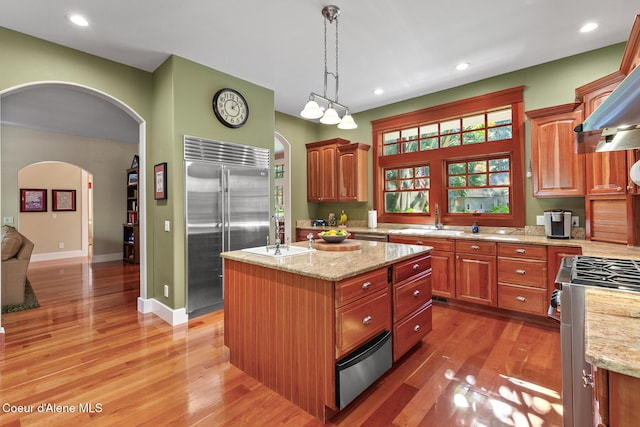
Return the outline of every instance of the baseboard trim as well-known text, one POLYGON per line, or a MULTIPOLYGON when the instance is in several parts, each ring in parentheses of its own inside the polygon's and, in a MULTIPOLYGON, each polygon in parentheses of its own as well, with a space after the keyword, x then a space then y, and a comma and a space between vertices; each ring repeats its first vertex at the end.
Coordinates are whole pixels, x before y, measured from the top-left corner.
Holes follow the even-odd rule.
POLYGON ((38 261, 44 261, 57 260, 71 258, 85 257, 88 255, 79 249, 75 251, 59 252, 52 253, 36 254, 32 254, 31 261, 37 262, 38 261))
POLYGON ((145 314, 152 313, 159 317, 166 322, 173 326, 188 323, 188 316, 185 308, 176 309, 172 309, 156 299, 148 299, 138 298, 138 312, 145 314))

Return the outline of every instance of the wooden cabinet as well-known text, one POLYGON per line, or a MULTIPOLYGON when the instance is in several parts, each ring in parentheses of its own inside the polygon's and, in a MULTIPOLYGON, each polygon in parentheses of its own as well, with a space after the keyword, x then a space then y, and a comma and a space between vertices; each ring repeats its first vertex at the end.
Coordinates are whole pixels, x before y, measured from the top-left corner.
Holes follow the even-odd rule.
POLYGON ((542 316, 546 315, 549 302, 547 290, 547 247, 539 245, 529 245, 505 243, 498 243, 498 306, 502 308, 542 316))
POLYGON ((581 247, 569 247, 547 246, 547 262, 548 266, 547 273, 547 300, 549 301, 555 288, 555 280, 560 267, 561 266, 562 258, 571 257, 582 254, 582 250, 581 247))
POLYGON ((432 238, 428 238, 413 236, 398 236, 390 235, 389 242, 429 246, 433 247, 431 254, 432 278, 432 291, 434 296, 438 296, 444 298, 455 298, 455 241, 450 239, 432 238))
POLYGON ((529 111, 525 113, 530 118, 531 132, 531 165, 533 192, 534 197, 551 197, 584 196, 585 192, 585 161, 584 154, 579 154, 574 135, 574 127, 583 121, 583 111, 580 103, 572 103, 559 106, 529 111))
POLYGON ((456 240, 456 299, 474 303, 493 306, 497 306, 497 285, 496 262, 496 243, 483 241, 469 240, 456 240))
POLYGON ((123 257, 124 261, 137 264, 139 263, 139 240, 138 191, 138 168, 131 168, 127 170, 127 189, 126 212, 126 222, 123 226, 123 257))
POLYGON ((307 201, 312 202, 355 201, 367 201, 368 189, 368 163, 367 154, 370 147, 368 145, 356 143, 352 144, 348 141, 340 138, 327 140, 306 144, 307 152, 307 201))
POLYGON ((395 362, 422 339, 432 328, 432 282, 431 255, 422 255, 393 265, 393 361, 395 362))
POLYGON ((366 202, 368 199, 368 153, 370 146, 365 144, 357 143, 342 145, 338 146, 338 201, 347 201, 366 202))
POLYGON ((600 368, 594 367, 594 389, 593 393, 594 399, 594 426, 612 427, 633 426, 637 425, 638 419, 638 408, 640 405, 640 378, 630 376, 600 368))

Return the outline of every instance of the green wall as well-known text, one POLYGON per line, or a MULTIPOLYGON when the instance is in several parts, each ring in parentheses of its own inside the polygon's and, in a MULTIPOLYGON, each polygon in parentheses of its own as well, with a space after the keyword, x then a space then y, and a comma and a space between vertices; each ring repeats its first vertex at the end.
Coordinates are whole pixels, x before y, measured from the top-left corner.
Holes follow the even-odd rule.
MULTIPOLYGON (((618 70, 625 47, 625 43, 615 45, 498 76, 476 82, 355 114, 353 116, 358 125, 357 130, 343 131, 334 126, 315 124, 317 132, 295 133, 295 152, 291 155, 298 160, 302 158, 305 143, 338 137, 372 145, 371 121, 504 89, 524 85, 524 111, 568 103, 575 102, 575 88, 581 86, 618 70)), ((580 216, 581 225, 584 226, 585 207, 583 198, 534 198, 532 194, 531 179, 525 179, 526 225, 535 225, 535 215, 541 215, 544 210, 555 208, 565 208, 580 216)), ((350 219, 366 220, 366 211, 373 206, 372 181, 372 162, 370 154, 369 163, 369 201, 365 203, 346 202, 342 203, 309 203, 308 216, 299 208, 300 216, 296 216, 292 219, 326 218, 329 212, 339 212, 343 209, 348 213, 350 219)), ((305 120, 283 115, 276 115, 276 130, 289 140, 288 130, 293 127, 292 120, 309 123, 305 120), (282 116, 290 117, 286 123, 282 116)), ((525 165, 529 164, 531 150, 529 121, 525 119, 525 165)), ((295 200, 301 199, 306 200, 306 188, 304 193, 294 192, 295 200)), ((305 100, 301 99, 301 109, 305 100)), ((297 171, 297 163, 292 168, 297 171)), ((349 100, 343 100, 347 105, 349 100)))
POLYGON ((153 118, 148 146, 148 179, 153 178, 151 165, 167 161, 168 199, 160 201, 153 200, 153 195, 149 192, 147 206, 151 206, 148 230, 150 251, 153 255, 153 267, 152 296, 173 308, 184 307, 186 303, 185 192, 183 152, 183 136, 188 135, 267 148, 271 150, 273 163, 273 155, 275 124, 274 111, 274 95, 272 91, 176 56, 172 56, 154 72, 154 89, 153 118), (232 88, 242 93, 249 105, 249 119, 243 127, 236 129, 226 127, 217 120, 212 110, 212 98, 218 90, 226 87, 232 88), (173 290, 166 299, 163 294, 163 285, 168 285, 173 290), (164 223, 167 219, 171 224, 171 232, 164 232, 164 223))

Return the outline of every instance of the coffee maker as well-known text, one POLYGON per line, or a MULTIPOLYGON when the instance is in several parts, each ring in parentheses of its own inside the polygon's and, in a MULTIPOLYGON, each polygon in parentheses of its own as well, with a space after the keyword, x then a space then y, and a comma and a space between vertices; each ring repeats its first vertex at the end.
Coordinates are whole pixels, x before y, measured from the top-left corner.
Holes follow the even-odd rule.
POLYGON ((568 239, 571 237, 572 211, 569 211, 561 209, 555 209, 551 210, 544 211, 544 217, 545 233, 548 238, 561 239, 568 239))

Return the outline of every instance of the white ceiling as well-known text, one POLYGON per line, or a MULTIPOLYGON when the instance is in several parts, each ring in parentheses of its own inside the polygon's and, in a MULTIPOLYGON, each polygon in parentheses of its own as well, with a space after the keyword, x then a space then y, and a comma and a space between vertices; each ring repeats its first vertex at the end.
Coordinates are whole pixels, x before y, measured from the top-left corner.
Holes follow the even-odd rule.
MULTIPOLYGON (((413 0, 347 0, 342 2, 329 0, 238 0, 234 1, 176 0, 0 0, 0 26, 148 71, 154 71, 171 53, 273 90, 276 110, 293 115, 299 113, 311 91, 323 93, 323 18, 320 10, 327 4, 336 4, 341 8, 339 45, 340 101, 354 113, 621 42, 627 39, 636 14, 640 12, 637 1, 627 0, 447 0, 435 1, 413 0), (82 13, 90 22, 90 27, 82 28, 70 24, 65 17, 72 12, 82 13), (583 35, 578 29, 588 21, 598 21, 599 29, 583 35), (455 65, 463 61, 470 62, 470 68, 462 72, 455 70, 455 65), (373 95, 373 89, 384 88, 384 95, 373 95)), ((332 45, 333 29, 330 25, 328 40, 332 45)), ((329 46, 329 62, 332 69, 333 53, 329 46)))

